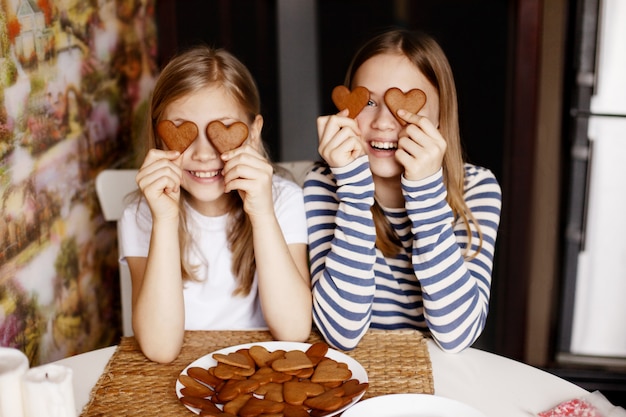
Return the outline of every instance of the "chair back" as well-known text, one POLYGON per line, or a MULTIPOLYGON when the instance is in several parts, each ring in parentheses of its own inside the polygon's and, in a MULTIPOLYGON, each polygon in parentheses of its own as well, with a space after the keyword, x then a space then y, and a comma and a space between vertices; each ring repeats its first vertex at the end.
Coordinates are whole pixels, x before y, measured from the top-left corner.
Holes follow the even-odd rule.
POLYGON ((125 205, 125 199, 127 195, 137 189, 137 185, 135 181, 137 170, 133 169, 105 169, 97 175, 95 183, 96 191, 105 220, 110 221, 117 221, 121 216, 125 205))
MULTIPOLYGON (((117 232, 119 238, 119 225, 118 220, 120 219, 126 204, 126 197, 132 192, 137 189, 137 185, 135 181, 137 170, 129 169, 120 170, 116 169, 105 169, 98 174, 95 181, 96 192, 105 220, 116 222, 117 232)), ((130 274, 127 264, 119 262, 120 284, 120 289, 122 320, 122 330, 123 336, 133 336, 132 323, 132 288, 130 274)))
POLYGON ((278 162, 277 165, 283 168, 289 173, 290 173, 296 183, 302 187, 304 182, 305 177, 308 172, 315 162, 311 160, 298 160, 300 161, 278 162))

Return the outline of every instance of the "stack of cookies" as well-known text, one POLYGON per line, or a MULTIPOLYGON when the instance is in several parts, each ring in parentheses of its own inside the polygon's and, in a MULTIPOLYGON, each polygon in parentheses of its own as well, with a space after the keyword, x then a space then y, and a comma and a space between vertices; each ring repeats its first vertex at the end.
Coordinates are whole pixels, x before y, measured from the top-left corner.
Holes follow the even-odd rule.
POLYGON ((198 410, 200 416, 223 417, 256 417, 260 416, 307 417, 320 417, 334 412, 346 406, 367 389, 369 383, 352 378, 352 373, 347 364, 327 357, 328 345, 322 341, 311 345, 306 351, 296 350, 278 350, 271 352, 261 345, 256 345, 226 354, 216 353, 212 355, 218 364, 207 369, 200 367, 189 367, 186 374, 180 374, 179 381, 184 386, 180 391, 180 401, 184 404, 198 410))

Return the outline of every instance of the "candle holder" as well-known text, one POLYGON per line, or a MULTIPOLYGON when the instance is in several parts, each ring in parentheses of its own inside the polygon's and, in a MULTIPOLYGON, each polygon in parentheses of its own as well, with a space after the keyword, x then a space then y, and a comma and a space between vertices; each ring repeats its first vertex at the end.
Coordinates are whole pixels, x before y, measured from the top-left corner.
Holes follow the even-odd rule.
POLYGON ((24 411, 24 417, 77 417, 74 398, 72 379, 73 373, 71 369, 60 365, 52 364, 49 364, 29 369, 23 376, 22 381, 23 389, 24 411))
POLYGON ((0 347, 0 417, 23 417, 22 386, 22 378, 29 367, 29 362, 27 356, 18 349, 6 347, 0 347))

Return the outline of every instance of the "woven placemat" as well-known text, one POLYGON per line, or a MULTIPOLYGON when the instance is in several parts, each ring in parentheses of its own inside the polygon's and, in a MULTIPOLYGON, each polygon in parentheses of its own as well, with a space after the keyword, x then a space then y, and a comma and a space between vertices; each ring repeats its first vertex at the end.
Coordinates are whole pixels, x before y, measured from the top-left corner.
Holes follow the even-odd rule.
MULTIPOLYGON (((141 352, 134 337, 123 337, 91 393, 89 401, 81 413, 81 417, 112 416, 158 416, 163 417, 192 415, 178 400, 175 390, 175 383, 180 372, 192 362, 207 354, 229 346, 273 340, 268 331, 188 331, 185 335, 184 345, 178 358, 170 364, 159 364, 148 360, 141 352)), ((390 331, 370 330, 354 350, 345 353, 358 361, 367 371, 370 385, 363 398, 367 398, 390 393, 434 393, 432 370, 425 338, 418 331, 390 331)), ((310 343, 322 339, 315 332, 309 339, 310 343)))

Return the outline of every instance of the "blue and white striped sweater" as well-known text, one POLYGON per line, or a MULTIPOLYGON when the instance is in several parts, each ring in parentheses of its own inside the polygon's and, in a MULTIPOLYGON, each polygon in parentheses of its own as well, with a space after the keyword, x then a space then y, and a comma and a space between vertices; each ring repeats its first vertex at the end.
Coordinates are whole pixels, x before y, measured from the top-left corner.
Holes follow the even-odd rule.
MULTIPOLYGON (((331 169, 321 165, 311 171, 305 180, 304 192, 309 234, 309 246, 314 304, 314 322, 329 343, 335 347, 345 350, 354 348, 368 328, 396 329, 411 328, 429 332, 445 351, 458 352, 471 345, 483 331, 488 309, 494 251, 501 206, 501 191, 496 179, 488 169, 465 164, 465 198, 469 208, 480 225, 483 236, 482 250, 474 258, 464 259, 468 238, 464 222, 455 220, 446 199, 447 194, 441 172, 422 181, 402 180, 405 209, 382 209, 407 250, 393 259, 385 258, 375 246, 376 234, 370 209, 374 201, 374 186, 367 157, 363 156, 346 167, 331 169)), ((474 253, 479 243, 478 233, 473 228, 470 253, 474 253)))

